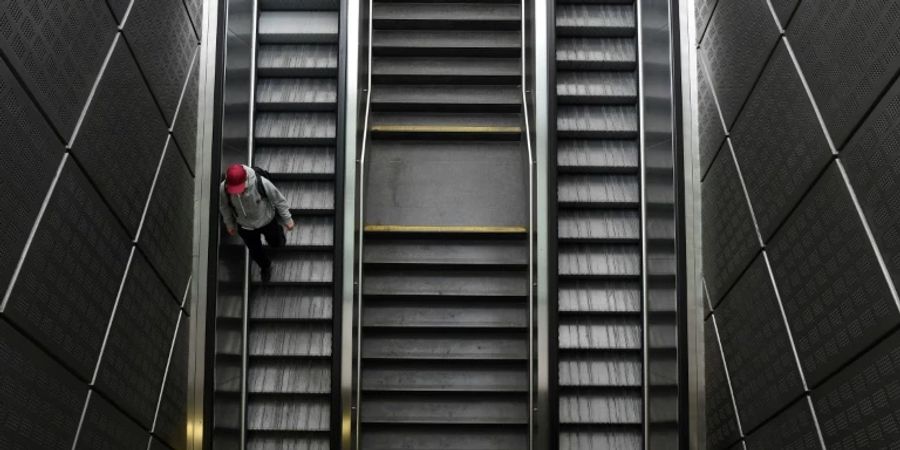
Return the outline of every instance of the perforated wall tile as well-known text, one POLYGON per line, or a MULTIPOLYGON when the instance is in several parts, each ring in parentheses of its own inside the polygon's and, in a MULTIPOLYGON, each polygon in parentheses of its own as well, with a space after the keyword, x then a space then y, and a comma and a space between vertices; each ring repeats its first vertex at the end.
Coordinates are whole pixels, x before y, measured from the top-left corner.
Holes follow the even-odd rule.
POLYGON ((139 251, 134 253, 127 275, 97 375, 96 386, 141 423, 148 430, 151 426, 169 353, 169 347, 174 334, 179 312, 179 306, 139 251))
POLYGON ((117 21, 121 24, 124 18, 126 13, 129 6, 133 0, 106 0, 115 17, 117 21))
POLYGON ((788 450, 819 450, 823 448, 819 439, 807 397, 803 397, 747 437, 746 441, 748 450, 769 450, 773 449, 788 450))
POLYGON ((832 155, 828 142, 786 48, 783 43, 778 45, 770 61, 732 130, 731 138, 763 239, 768 240, 779 225, 798 202, 800 198, 830 160, 832 155))
POLYGON ((0 260, 0 287, 8 285, 32 227, 61 160, 64 148, 4 63, 0 60, 0 140, 4 148, 0 153, 0 166, 4 171, 0 186, 0 214, 3 218, 0 222, 0 260))
POLYGON ((780 24, 782 28, 786 28, 800 0, 770 0, 780 24))
POLYGON ((128 417, 118 410, 100 395, 92 393, 90 397, 78 440, 74 448, 78 450, 108 450, 141 449, 147 444, 149 433, 128 417))
POLYGON ((76 2, 60 1, 5 0, 0 5, 0 50, 37 100, 64 139, 69 139, 116 33, 115 21, 103 0, 87 0, 76 2))
POLYGON ((185 7, 181 0, 135 0, 125 26, 124 33, 129 43, 157 101, 161 107, 167 123, 172 124, 181 93, 189 72, 192 58, 197 47, 197 40, 185 7), (168 38, 160 39, 163 35, 168 38))
POLYGON ((900 152, 896 151, 900 148, 900 83, 895 83, 888 93, 862 125, 841 153, 841 158, 876 241, 895 284, 900 282, 900 152))
POLYGON ((165 125, 141 76, 123 40, 119 39, 72 149, 72 151, 91 179, 133 236, 137 229, 167 137, 165 125))
POLYGON ((727 127, 733 124, 741 107, 779 37, 779 30, 765 0, 746 0, 742 1, 721 1, 715 9, 698 53, 705 61, 710 81, 716 92, 721 110, 727 127))
POLYGON ((705 372, 707 385, 706 390, 706 426, 707 448, 711 450, 726 449, 741 438, 728 385, 715 330, 714 319, 706 321, 705 332, 705 372))
POLYGON ((700 156, 701 172, 705 174, 709 168, 717 152, 721 147, 726 135, 723 123, 717 107, 713 91, 706 74, 706 70, 702 65, 697 69, 698 79, 698 113, 700 140, 700 156))
POLYGON ((787 34, 835 144, 840 147, 869 108, 876 101, 900 67, 900 8, 900 3, 891 0, 847 1, 830 0, 826 1, 805 1, 800 4, 787 30, 787 34))
POLYGON ((774 275, 782 296, 785 310, 808 382, 814 386, 900 322, 900 315, 853 204, 836 164, 832 164, 772 240, 769 249, 774 275))
POLYGON ((195 31, 195 34, 199 37, 202 30, 202 20, 203 0, 183 0, 186 8, 187 8, 193 26, 195 31))
POLYGON ((726 292, 760 249, 752 219, 727 140, 712 165, 703 183, 702 192, 702 218, 704 225, 702 233, 703 244, 704 274, 712 305, 716 306, 726 292))
POLYGON ((86 381, 92 375, 129 254, 130 244, 127 236, 73 160, 68 158, 23 264, 22 269, 12 291, 5 313, 9 319, 73 369, 86 381))
POLYGON ((732 380, 735 398, 744 430, 753 429, 777 411, 802 394, 804 390, 785 324, 779 309, 778 300, 763 256, 759 255, 729 293, 716 310, 716 318, 724 353, 732 380))
POLYGON ((895 333, 867 352, 813 392, 813 401, 827 448, 836 450, 857 449, 894 448, 900 445, 900 389, 900 331, 895 333))
POLYGON ((138 246, 144 253, 149 261, 160 274, 171 292, 180 303, 191 272, 192 258, 193 218, 194 205, 192 200, 194 187, 192 178, 173 139, 169 139, 165 155, 138 239, 138 246))
POLYGON ((173 133, 184 158, 193 172, 196 163, 197 143, 197 123, 199 68, 199 52, 200 47, 198 45, 193 67, 190 74, 184 95, 181 101, 173 130, 173 133))
POLYGON ((182 314, 168 371, 163 389, 154 433, 175 450, 184 450, 186 446, 187 392, 188 346, 188 326, 187 317, 182 314))
POLYGON ((88 388, 75 377, 12 327, 4 320, 0 319, 0 359, 4 367, 0 371, 0 449, 25 449, 70 450, 77 430, 88 388))
POLYGON ((702 38, 710 17, 718 1, 719 0, 697 0, 695 3, 695 17, 697 29, 697 35, 699 41, 702 38))

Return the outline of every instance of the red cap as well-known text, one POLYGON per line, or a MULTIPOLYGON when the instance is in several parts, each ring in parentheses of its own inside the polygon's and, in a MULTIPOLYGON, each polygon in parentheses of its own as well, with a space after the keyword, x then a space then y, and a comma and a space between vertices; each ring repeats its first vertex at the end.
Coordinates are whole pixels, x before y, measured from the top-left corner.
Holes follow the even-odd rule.
POLYGON ((233 164, 228 167, 226 174, 226 192, 229 194, 241 194, 245 189, 245 184, 247 177, 247 172, 242 164, 233 164))

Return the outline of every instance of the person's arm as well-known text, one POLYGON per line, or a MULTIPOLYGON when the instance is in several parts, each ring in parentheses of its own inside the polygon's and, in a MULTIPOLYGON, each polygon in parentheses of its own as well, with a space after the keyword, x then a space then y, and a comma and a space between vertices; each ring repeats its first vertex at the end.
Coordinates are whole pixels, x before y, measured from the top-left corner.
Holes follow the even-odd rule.
POLYGON ((236 232, 236 226, 234 210, 229 200, 229 195, 226 193, 224 188, 220 186, 219 204, 219 208, 228 234, 233 236, 236 232))
POLYGON ((293 229, 294 225, 287 200, 277 187, 267 179, 263 177, 263 187, 266 191, 267 197, 274 208, 278 217, 278 222, 287 228, 288 230, 293 229))

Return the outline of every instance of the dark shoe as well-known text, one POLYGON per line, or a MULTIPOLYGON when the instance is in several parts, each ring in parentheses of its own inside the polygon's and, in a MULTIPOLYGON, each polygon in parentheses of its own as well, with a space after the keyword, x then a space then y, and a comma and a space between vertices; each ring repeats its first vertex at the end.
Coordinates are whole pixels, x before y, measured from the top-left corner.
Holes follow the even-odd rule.
POLYGON ((261 280, 264 282, 269 282, 271 279, 272 270, 271 265, 268 267, 262 267, 260 272, 261 276, 261 280))

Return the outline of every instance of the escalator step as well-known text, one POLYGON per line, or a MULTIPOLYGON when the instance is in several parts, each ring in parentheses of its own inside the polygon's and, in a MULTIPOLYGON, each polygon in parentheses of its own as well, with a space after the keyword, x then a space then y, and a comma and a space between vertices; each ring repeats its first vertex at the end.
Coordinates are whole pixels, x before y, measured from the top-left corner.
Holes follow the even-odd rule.
POLYGON ((521 6, 510 3, 392 3, 376 2, 373 11, 373 26, 379 30, 390 29, 441 29, 460 30, 487 29, 496 30, 501 29, 516 30, 521 28, 520 22, 521 6))
POLYGON ((613 242, 620 241, 629 242, 638 240, 640 236, 640 213, 635 210, 561 210, 558 214, 558 240, 566 242, 613 242))
POLYGON ((247 431, 328 431, 330 427, 330 398, 324 397, 316 402, 307 402, 301 403, 281 400, 269 397, 257 398, 252 397, 248 399, 247 414, 247 431))
POLYGON ((396 296, 435 296, 451 293, 455 296, 491 297, 496 296, 505 297, 526 296, 528 292, 528 284, 527 275, 521 271, 493 271, 489 273, 479 270, 466 271, 462 270, 426 270, 422 269, 401 274, 394 270, 376 270, 371 267, 363 287, 365 295, 396 296))
POLYGON ((504 300, 490 299, 475 302, 459 299, 449 299, 445 297, 437 297, 424 302, 420 298, 366 299, 364 303, 363 316, 363 326, 370 328, 470 328, 517 328, 521 329, 527 327, 527 309, 525 305, 504 300))
POLYGON ((290 320, 326 320, 332 318, 332 296, 330 287, 276 286, 266 286, 253 289, 249 308, 251 320, 271 319, 290 320))
POLYGON ((527 435, 521 425, 515 425, 496 427, 477 427, 462 425, 420 425, 412 426, 381 423, 363 427, 362 440, 362 447, 368 450, 396 450, 405 449, 428 450, 519 450, 528 448, 527 435))
POLYGON ((437 84, 444 83, 465 84, 520 83, 521 66, 518 58, 475 58, 445 57, 384 57, 373 60, 373 81, 377 83, 414 83, 437 84))
POLYGON ((336 45, 324 44, 292 45, 282 45, 260 44, 257 56, 257 73, 259 77, 296 77, 313 76, 324 77, 337 75, 338 61, 338 49, 336 45))
POLYGON ((558 74, 556 82, 557 90, 557 100, 559 104, 635 104, 637 96, 637 80, 634 74, 630 72, 563 72, 558 74))
POLYGON ((643 450, 643 433, 640 427, 632 427, 630 430, 615 429, 608 431, 598 431, 592 430, 572 431, 568 430, 560 432, 560 437, 559 450, 582 450, 605 449, 628 450, 643 450))
POLYGON ((642 362, 642 356, 638 351, 629 353, 612 353, 600 355, 583 356, 563 354, 559 359, 559 386, 565 388, 614 387, 618 386, 629 387, 640 387, 643 381, 642 362))
POLYGON ((332 182, 320 181, 280 181, 277 186, 287 200, 288 204, 292 210, 302 214, 309 214, 334 211, 334 186, 332 182))
POLYGON ((582 70, 633 70, 636 66, 636 41, 632 38, 561 38, 557 41, 556 52, 557 68, 561 70, 577 69, 582 70))
POLYGON ((337 84, 335 79, 309 78, 264 78, 259 80, 256 93, 257 111, 326 111, 335 110, 337 106, 337 84))
POLYGON ((251 283, 260 285, 296 283, 301 284, 313 284, 320 285, 332 283, 333 259, 333 253, 329 251, 317 251, 315 252, 271 252, 269 255, 273 263, 271 281, 264 283, 260 282, 259 271, 254 267, 251 271, 251 283))
POLYGON ((414 360, 490 360, 526 360, 528 353, 528 348, 524 330, 480 330, 477 334, 465 329, 433 329, 429 330, 415 329, 406 330, 398 329, 376 329, 367 330, 362 353, 363 358, 370 359, 414 360))
POLYGON ((633 36, 636 30, 635 25, 635 8, 631 5, 579 4, 563 4, 556 7, 556 28, 557 36, 611 37, 628 36, 633 36))
POLYGON ((640 390, 624 391, 618 393, 600 394, 576 393, 578 394, 564 393, 560 395, 559 419, 561 424, 609 424, 626 425, 631 424, 638 425, 642 423, 642 394, 640 390))
POLYGON ((521 91, 518 87, 509 85, 493 86, 425 85, 401 86, 393 85, 375 85, 372 91, 372 108, 376 111, 395 110, 410 111, 415 110, 432 111, 467 111, 476 112, 493 111, 518 112, 521 108, 521 91))
POLYGON ((439 236, 393 239, 374 239, 365 245, 363 262, 370 264, 418 264, 427 265, 432 264, 463 265, 467 264, 482 265, 513 266, 527 265, 528 261, 527 247, 519 241, 506 239, 500 240, 487 238, 449 239, 439 236))
POLYGON ((515 57, 519 55, 521 50, 521 35, 519 30, 470 30, 463 33, 452 30, 377 30, 373 36, 373 54, 379 56, 498 56, 515 57))
POLYGON ((640 273, 640 246, 636 244, 560 244, 559 248, 558 269, 560 276, 629 277, 637 277, 640 273))
POLYGON ((307 323, 296 324, 274 323, 251 323, 248 338, 248 348, 250 357, 323 357, 331 355, 332 341, 331 322, 307 323))
POLYGON ((302 179, 332 179, 335 173, 335 147, 302 147, 280 146, 257 146, 254 152, 254 165, 268 170, 272 176, 272 180, 277 184, 279 180, 302 179))
POLYGON ((604 207, 608 208, 637 206, 640 199, 639 178, 634 175, 560 175, 558 183, 558 202, 562 205, 604 207))
POLYGON ((262 11, 277 11, 300 10, 332 10, 337 11, 340 7, 340 0, 258 0, 258 8, 262 11))
POLYGON ((637 108, 633 106, 577 106, 567 105, 558 107, 557 122, 557 133, 560 138, 636 138, 638 130, 638 119, 637 108))
POLYGON ((630 317, 587 317, 574 319, 574 323, 561 322, 559 329, 559 350, 607 350, 611 349, 622 350, 640 350, 642 345, 641 316, 632 316, 630 317))
POLYGON ((442 393, 406 393, 402 396, 371 392, 366 392, 363 398, 364 407, 361 411, 361 421, 365 424, 470 424, 474 425, 509 424, 527 424, 528 418, 526 397, 518 393, 487 393, 483 392, 463 393, 456 392, 442 393))
POLYGON ((338 28, 339 14, 335 12, 311 11, 263 11, 259 13, 258 26, 258 39, 261 44, 289 44, 312 43, 338 43, 338 28))
POLYGON ((331 387, 331 364, 328 360, 314 359, 301 362, 278 360, 255 360, 248 370, 247 391, 252 394, 329 394, 331 387))
POLYGON ((557 154, 557 166, 559 171, 564 172, 623 172, 636 173, 639 169, 639 153, 637 141, 631 140, 566 140, 558 143, 557 154))
POLYGON ((560 280, 558 297, 559 307, 559 312, 563 314, 571 312, 580 314, 608 312, 639 313, 642 307, 641 302, 641 284, 637 281, 586 280, 582 279, 575 280, 566 279, 560 280))
POLYGON ((421 362, 404 360, 395 361, 387 360, 369 360, 363 368, 362 387, 363 391, 402 392, 426 391, 471 392, 487 391, 496 392, 523 392, 528 390, 528 379, 525 365, 517 361, 480 361, 476 366, 464 361, 447 361, 438 365, 428 361, 421 362))
POLYGON ((311 146, 322 145, 334 145, 336 137, 336 115, 332 113, 300 113, 267 112, 256 115, 255 133, 256 143, 263 145, 307 145, 311 146))

